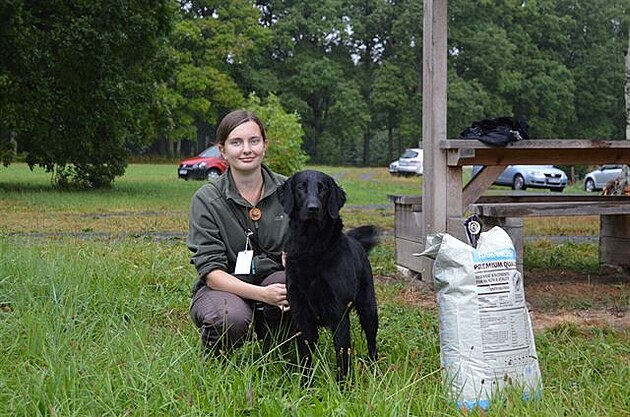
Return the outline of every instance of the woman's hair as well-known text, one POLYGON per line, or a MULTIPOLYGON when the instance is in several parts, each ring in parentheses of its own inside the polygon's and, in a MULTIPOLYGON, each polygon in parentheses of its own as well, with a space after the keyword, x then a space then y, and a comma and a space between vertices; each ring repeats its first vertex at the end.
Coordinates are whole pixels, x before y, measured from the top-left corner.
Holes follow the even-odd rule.
POLYGON ((216 135, 217 144, 224 145, 230 133, 237 127, 246 122, 250 121, 254 122, 259 126, 264 143, 267 139, 265 129, 263 123, 251 111, 243 110, 234 110, 225 116, 221 121, 217 128, 216 135))

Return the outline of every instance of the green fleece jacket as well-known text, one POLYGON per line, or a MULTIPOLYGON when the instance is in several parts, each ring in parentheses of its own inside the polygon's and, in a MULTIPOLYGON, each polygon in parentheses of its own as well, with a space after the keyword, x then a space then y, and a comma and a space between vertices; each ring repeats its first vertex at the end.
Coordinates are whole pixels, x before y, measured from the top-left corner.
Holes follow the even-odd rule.
POLYGON ((239 279, 256 284, 273 272, 283 269, 281 262, 281 254, 286 233, 288 229, 288 218, 276 195, 277 189, 287 178, 275 173, 263 164, 264 195, 256 206, 262 211, 262 218, 255 223, 249 218, 248 211, 252 206, 239 193, 234 183, 230 169, 222 176, 210 183, 203 185, 193 196, 190 211, 187 245, 192 253, 191 263, 197 268, 198 280, 193 290, 193 294, 206 283, 206 274, 217 269, 230 273, 234 272, 238 252, 245 250, 246 238, 246 230, 252 230, 254 243, 250 245, 254 252, 251 275, 238 275, 239 279))

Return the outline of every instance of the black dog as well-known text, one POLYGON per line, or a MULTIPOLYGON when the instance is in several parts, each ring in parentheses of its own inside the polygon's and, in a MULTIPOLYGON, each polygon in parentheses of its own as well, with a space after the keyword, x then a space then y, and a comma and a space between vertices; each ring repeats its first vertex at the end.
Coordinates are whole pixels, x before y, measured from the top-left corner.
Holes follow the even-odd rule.
POLYGON ((301 171, 290 177, 280 188, 278 196, 290 220, 289 233, 286 248, 287 295, 295 326, 300 333, 298 339, 300 358, 306 372, 310 375, 312 364, 312 352, 318 337, 318 327, 325 326, 332 330, 337 360, 337 380, 343 380, 348 372, 351 341, 349 312, 351 308, 355 308, 367 340, 369 359, 377 360, 376 338, 378 319, 372 272, 367 254, 377 243, 377 230, 372 226, 362 226, 351 230, 346 234, 342 233, 343 226, 339 211, 346 201, 345 193, 335 182, 333 178, 319 171, 301 171))

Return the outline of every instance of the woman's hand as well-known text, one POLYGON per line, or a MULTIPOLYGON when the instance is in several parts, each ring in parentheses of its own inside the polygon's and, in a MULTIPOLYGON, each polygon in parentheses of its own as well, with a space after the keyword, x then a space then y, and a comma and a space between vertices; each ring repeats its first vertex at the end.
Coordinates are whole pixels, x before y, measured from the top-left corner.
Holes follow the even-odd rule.
POLYGON ((276 283, 267 286, 261 287, 263 293, 262 300, 265 303, 279 307, 283 311, 287 311, 289 307, 287 296, 286 284, 276 283))
POLYGON ((229 292, 243 298, 261 301, 270 305, 276 306, 283 311, 287 311, 289 307, 287 296, 286 284, 276 283, 265 286, 260 286, 244 282, 233 276, 221 270, 215 270, 207 274, 206 283, 212 289, 229 292))

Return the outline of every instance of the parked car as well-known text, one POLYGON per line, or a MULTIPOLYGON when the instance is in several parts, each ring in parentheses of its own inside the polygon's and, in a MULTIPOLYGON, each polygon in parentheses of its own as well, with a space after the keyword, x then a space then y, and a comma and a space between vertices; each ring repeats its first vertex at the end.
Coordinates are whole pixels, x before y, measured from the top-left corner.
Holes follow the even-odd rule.
POLYGON ((178 177, 186 180, 193 179, 208 180, 220 176, 227 168, 227 163, 221 156, 218 146, 213 145, 194 157, 182 160, 179 164, 178 171, 178 177))
MULTIPOLYGON (((498 177, 494 184, 499 185, 511 186, 515 190, 524 190, 529 187, 534 188, 546 188, 552 191, 561 192, 567 186, 568 178, 565 172, 551 165, 509 165, 498 177)), ((482 166, 474 166, 472 172, 473 178, 481 170, 482 166)))
POLYGON ((393 175, 403 175, 407 176, 414 175, 423 175, 423 150, 420 148, 409 148, 395 161, 389 164, 389 172, 393 175))
POLYGON ((601 190, 607 185, 607 183, 615 179, 620 176, 623 166, 616 164, 605 164, 586 174, 584 181, 584 190, 591 192, 601 190))
POLYGON ((396 160, 390 163, 388 169, 390 174, 395 175, 399 174, 398 173, 399 164, 398 160, 396 160))

